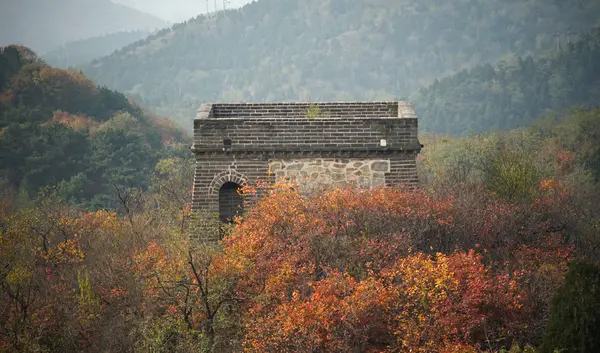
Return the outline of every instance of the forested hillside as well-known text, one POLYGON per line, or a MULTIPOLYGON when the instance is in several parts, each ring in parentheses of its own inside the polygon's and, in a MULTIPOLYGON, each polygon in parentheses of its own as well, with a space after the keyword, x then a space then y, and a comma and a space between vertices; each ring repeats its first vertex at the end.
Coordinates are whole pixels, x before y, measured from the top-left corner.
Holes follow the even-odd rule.
POLYGON ((414 91, 440 77, 512 54, 523 56, 532 53, 545 53, 556 50, 557 34, 561 45, 581 33, 600 23, 600 2, 593 0, 570 2, 548 0, 512 1, 494 0, 411 1, 367 0, 358 2, 349 0, 261 0, 237 10, 224 12, 210 18, 202 16, 174 26, 85 67, 84 72, 100 83, 117 90, 136 95, 145 105, 163 113, 189 119, 200 102, 205 100, 248 101, 280 100, 368 100, 406 97, 414 91))
POLYGON ((57 67, 66 68, 80 66, 90 63, 93 60, 108 55, 117 50, 134 42, 142 39, 151 34, 147 31, 137 30, 139 31, 123 31, 85 39, 75 41, 67 43, 44 54, 43 59, 50 65, 57 67))
POLYGON ((411 99, 415 106, 423 130, 454 134, 461 134, 469 132, 483 133, 495 130, 505 130, 529 125, 537 118, 552 113, 558 114, 571 107, 587 108, 600 106, 600 30, 595 30, 575 42, 564 43, 559 51, 548 55, 536 57, 511 57, 503 60, 495 67, 489 64, 481 65, 440 80, 421 90, 411 99))
MULTIPOLYGON (((259 0, 240 9, 191 20, 132 43, 84 67, 100 86, 79 71, 52 67, 25 46, 0 46, 0 352, 200 352, 204 353, 243 352, 594 353, 600 350, 600 28, 600 0, 259 0), (422 149, 416 160, 420 185, 388 185, 369 189, 351 186, 310 191, 287 179, 247 184, 237 191, 248 207, 230 224, 218 223, 218 212, 202 213, 202 224, 192 210, 194 161, 189 138, 172 122, 145 111, 138 102, 183 119, 189 129, 193 112, 203 100, 298 100, 397 99, 403 97, 413 101, 420 119, 422 149), (222 239, 205 240, 217 231, 222 239)), ((105 4, 109 0, 10 1, 14 5, 43 4, 31 19, 47 16, 57 25, 52 30, 0 16, 0 36, 7 29, 42 46, 63 35, 91 37, 98 24, 120 31, 119 12, 109 21, 93 4, 105 4), (62 11, 45 12, 45 5, 62 11), (88 14, 73 16, 66 9, 88 14)), ((109 49, 116 34, 64 46, 71 59, 109 49)))
POLYGON ((600 109, 547 118, 531 128, 466 138, 423 136, 425 147, 418 161, 421 188, 408 190, 400 186, 365 189, 350 187, 307 194, 285 180, 271 185, 249 185, 243 189, 244 198, 257 203, 226 230, 222 242, 189 241, 188 232, 203 232, 190 222, 191 164, 177 158, 163 159, 152 172, 151 188, 121 194, 121 212, 106 210, 90 212, 49 195, 25 204, 13 193, 0 188, 0 294, 6 304, 0 306, 0 352, 327 352, 520 353, 599 352, 600 348, 600 203, 600 109))
POLYGON ((160 158, 182 151, 187 156, 187 151, 182 144, 184 136, 168 121, 152 118, 122 94, 96 85, 79 72, 62 70, 48 66, 26 47, 9 46, 0 50, 0 179, 3 188, 14 188, 33 197, 44 187, 53 187, 63 199, 92 206, 108 206, 108 195, 113 193, 116 188, 145 188, 149 185, 151 172, 160 158))
POLYGON ((43 53, 61 46, 68 42, 121 31, 142 30, 154 30, 166 27, 166 22, 156 17, 107 0, 0 0, 0 46, 15 45, 22 45, 31 48, 38 53, 43 53))

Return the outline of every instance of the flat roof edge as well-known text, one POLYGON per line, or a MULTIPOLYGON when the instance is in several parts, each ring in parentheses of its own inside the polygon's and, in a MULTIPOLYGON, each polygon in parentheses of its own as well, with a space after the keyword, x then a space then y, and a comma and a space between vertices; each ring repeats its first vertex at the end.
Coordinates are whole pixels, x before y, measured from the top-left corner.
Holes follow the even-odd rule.
POLYGON ((392 119, 396 118, 416 118, 416 114, 410 103, 403 101, 331 101, 327 102, 252 102, 230 103, 221 102, 217 103, 203 103, 197 110, 194 120, 215 119, 282 119, 295 119, 302 118, 302 114, 280 114, 287 108, 306 107, 310 108, 311 106, 322 107, 333 109, 341 109, 340 114, 343 112, 342 116, 316 116, 311 119, 338 119, 361 118, 365 119, 374 118, 388 118, 392 119), (397 105, 390 113, 397 110, 397 116, 384 116, 385 112, 381 107, 383 105, 397 105), (237 118, 235 110, 247 108, 264 108, 264 112, 256 112, 241 111, 237 118), (217 116, 215 110, 225 109, 229 110, 222 116, 217 116), (352 108, 358 108, 356 114, 352 116, 352 108), (369 112, 369 106, 376 108, 369 112), (369 115, 379 115, 380 116, 369 116, 369 115))

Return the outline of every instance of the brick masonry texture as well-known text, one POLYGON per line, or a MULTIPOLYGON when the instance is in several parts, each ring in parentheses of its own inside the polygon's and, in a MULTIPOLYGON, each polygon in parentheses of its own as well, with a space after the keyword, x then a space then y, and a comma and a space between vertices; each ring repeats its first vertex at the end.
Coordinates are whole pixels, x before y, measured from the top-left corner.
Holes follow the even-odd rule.
POLYGON ((194 141, 191 149, 196 157, 196 165, 192 206, 195 213, 201 218, 219 211, 219 190, 225 182, 234 182, 240 185, 248 183, 253 184, 261 179, 271 181, 283 177, 312 176, 322 184, 337 186, 355 181, 358 186, 369 187, 382 185, 417 184, 417 176, 415 159, 421 148, 417 135, 417 119, 412 108, 406 102, 329 102, 325 103, 226 103, 201 105, 194 120, 194 141))

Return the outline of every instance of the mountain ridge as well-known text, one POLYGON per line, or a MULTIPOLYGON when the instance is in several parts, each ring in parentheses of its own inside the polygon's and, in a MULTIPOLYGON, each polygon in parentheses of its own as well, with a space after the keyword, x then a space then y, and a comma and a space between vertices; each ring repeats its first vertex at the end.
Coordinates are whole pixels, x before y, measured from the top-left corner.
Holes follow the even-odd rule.
POLYGON ((0 5, 3 10, 0 16, 0 46, 7 46, 13 44, 26 46, 41 54, 58 47, 68 42, 120 31, 135 30, 154 30, 166 27, 166 21, 123 5, 114 3, 108 0, 57 0, 53 1, 33 0, 0 0, 0 5))
POLYGON ((421 130, 458 135, 469 133, 483 133, 517 128, 529 125, 537 118, 551 114, 561 114, 574 107, 587 109, 600 107, 600 29, 596 29, 565 45, 551 55, 506 58, 494 66, 489 64, 479 65, 475 67, 438 80, 411 96, 411 100, 421 121, 421 130))
POLYGON ((64 68, 81 66, 89 63, 94 60, 110 54, 115 51, 137 41, 145 38, 152 33, 142 30, 135 31, 127 31, 117 32, 70 42, 48 52, 43 55, 43 59, 50 65, 64 68))
POLYGON ((225 11, 210 17, 200 16, 162 31, 82 68, 91 77, 103 84, 134 96, 146 106, 154 109, 161 114, 187 120, 202 101, 335 100, 386 100, 404 98, 433 80, 485 62, 495 62, 504 56, 548 52, 554 49, 556 32, 583 32, 600 22, 600 4, 591 0, 584 0, 571 7, 551 0, 511 1, 446 1, 428 0, 417 3, 406 1, 365 0, 360 3, 346 0, 315 1, 283 0, 263 0, 246 5, 240 10, 225 11))

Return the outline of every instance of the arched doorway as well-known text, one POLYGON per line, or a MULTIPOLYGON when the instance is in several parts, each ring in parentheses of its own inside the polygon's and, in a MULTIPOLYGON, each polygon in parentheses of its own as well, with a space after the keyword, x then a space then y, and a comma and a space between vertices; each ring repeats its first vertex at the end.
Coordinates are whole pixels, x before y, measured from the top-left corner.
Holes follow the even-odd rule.
POLYGON ((231 223, 234 217, 241 215, 243 208, 243 200, 240 188, 242 187, 238 184, 233 182, 225 182, 219 190, 219 213, 221 221, 225 223, 231 223))

